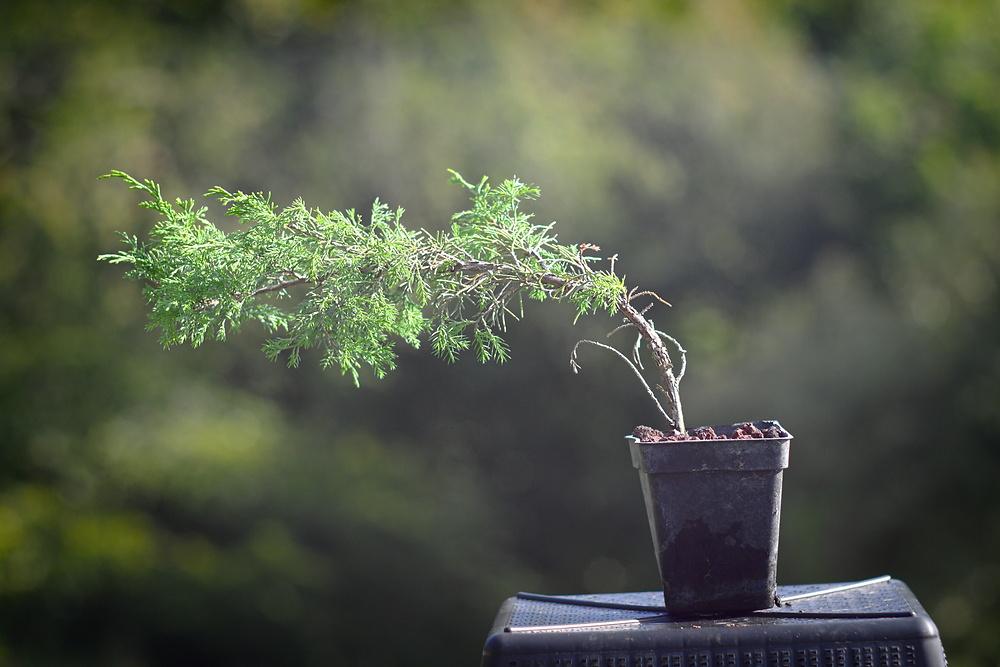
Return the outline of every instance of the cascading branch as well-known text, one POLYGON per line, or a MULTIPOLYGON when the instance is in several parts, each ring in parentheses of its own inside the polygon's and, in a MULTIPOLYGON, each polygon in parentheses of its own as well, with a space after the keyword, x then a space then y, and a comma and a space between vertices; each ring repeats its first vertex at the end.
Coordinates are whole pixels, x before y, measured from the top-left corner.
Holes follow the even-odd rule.
MULTIPOLYGON (((287 353, 290 366, 298 366, 304 348, 321 348, 323 367, 338 366, 358 384, 361 367, 367 364, 379 378, 395 367, 394 346, 399 339, 417 348, 426 333, 436 354, 451 362, 469 348, 482 361, 505 361, 510 353, 500 334, 506 331, 507 318, 520 319, 523 299, 571 301, 580 315, 602 310, 621 315, 638 332, 633 362, 616 349, 594 341, 581 341, 610 349, 627 361, 640 379, 638 345, 645 341, 658 374, 665 407, 642 381, 673 430, 685 430, 677 386, 683 372, 683 349, 670 337, 655 328, 631 302, 650 293, 630 290, 616 273, 614 256, 608 269, 597 269, 596 245, 559 245, 552 224, 534 224, 519 204, 538 198, 538 189, 513 178, 494 188, 485 177, 473 185, 453 171, 451 181, 470 190, 472 208, 453 215, 449 231, 434 233, 402 226, 403 209, 392 209, 376 199, 367 222, 353 210, 329 213, 307 208, 302 199, 281 210, 265 194, 232 193, 218 186, 208 192, 242 223, 238 230, 226 233, 206 218, 207 209, 190 200, 165 201, 158 184, 116 171, 102 178, 116 177, 149 197, 140 205, 160 214, 146 242, 119 232, 127 249, 98 259, 132 265, 126 276, 145 282, 145 294, 151 305, 149 329, 159 328, 164 346, 188 343, 198 347, 207 337, 222 340, 248 320, 259 321, 272 336, 263 349, 273 359, 287 353), (682 366, 676 374, 664 340, 678 347, 682 366)), ((570 358, 575 371, 578 344, 570 358)))

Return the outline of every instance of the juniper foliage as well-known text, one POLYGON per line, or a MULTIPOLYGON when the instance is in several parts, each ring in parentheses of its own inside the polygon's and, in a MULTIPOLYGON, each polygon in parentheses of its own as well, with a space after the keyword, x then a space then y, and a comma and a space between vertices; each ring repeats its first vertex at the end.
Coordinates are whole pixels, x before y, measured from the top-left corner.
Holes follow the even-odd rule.
POLYGON ((471 190, 473 208, 454 215, 450 232, 433 234, 401 225, 402 212, 376 200, 367 221, 354 210, 326 214, 310 209, 300 200, 280 211, 265 194, 231 193, 218 186, 210 191, 244 227, 227 234, 206 218, 207 208, 197 208, 193 200, 168 202, 154 181, 139 181, 117 170, 111 174, 150 197, 140 205, 160 213, 148 244, 121 233, 127 249, 100 259, 133 265, 127 276, 147 283, 146 294, 152 306, 150 328, 160 328, 163 345, 190 343, 197 346, 207 338, 223 339, 247 320, 258 320, 269 332, 281 332, 264 347, 270 358, 288 351, 290 364, 298 365, 303 348, 322 347, 324 366, 337 365, 357 381, 360 365, 369 364, 379 376, 394 367, 393 345, 398 338, 418 348, 422 333, 429 331, 435 353, 453 362, 464 349, 472 348, 480 360, 505 360, 509 353, 501 336, 509 316, 520 317, 521 298, 570 300, 580 314, 614 307, 626 287, 611 271, 594 271, 591 247, 558 245, 551 225, 537 225, 519 208, 522 201, 537 197, 538 189, 512 178, 493 188, 485 178, 473 186, 455 173, 451 179, 471 190), (291 308, 281 307, 292 294, 299 297, 291 308))
POLYGON ((451 171, 451 182, 468 189, 472 207, 453 216, 449 230, 435 233, 403 226, 402 212, 376 200, 366 220, 354 210, 323 213, 298 200, 280 210, 267 195, 212 188, 205 196, 217 199, 240 224, 236 231, 224 232, 206 217, 208 207, 198 207, 193 200, 166 201, 158 184, 115 171, 107 174, 148 195, 140 205, 159 214, 147 242, 120 232, 125 249, 98 259, 132 265, 126 276, 145 283, 144 292, 151 305, 149 329, 159 329, 164 346, 188 343, 196 347, 208 338, 223 340, 249 320, 258 321, 271 335, 263 350, 272 360, 287 353, 289 366, 298 366, 304 349, 321 348, 323 367, 337 366, 358 384, 361 368, 367 364, 378 378, 396 367, 394 347, 399 340, 418 348, 425 333, 435 353, 450 362, 469 349, 482 361, 506 361, 510 352, 502 337, 509 319, 521 318, 523 299, 571 301, 579 315, 602 310, 622 314, 652 349, 670 414, 660 408, 672 426, 683 428, 672 365, 659 332, 630 303, 638 294, 627 289, 611 258, 608 268, 597 269, 596 245, 560 245, 551 225, 535 224, 520 204, 538 198, 539 190, 514 178, 493 187, 486 177, 474 184, 451 171))

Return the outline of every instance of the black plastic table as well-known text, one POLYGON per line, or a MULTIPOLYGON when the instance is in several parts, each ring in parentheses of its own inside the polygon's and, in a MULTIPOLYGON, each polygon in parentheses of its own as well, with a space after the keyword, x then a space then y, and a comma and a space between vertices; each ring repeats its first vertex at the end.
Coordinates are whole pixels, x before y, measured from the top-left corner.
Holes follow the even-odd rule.
POLYGON ((521 593, 503 602, 484 647, 482 667, 947 667, 937 628, 905 583, 887 576, 858 582, 778 587, 779 606, 736 616, 675 617, 663 613, 661 592, 552 596, 521 593))

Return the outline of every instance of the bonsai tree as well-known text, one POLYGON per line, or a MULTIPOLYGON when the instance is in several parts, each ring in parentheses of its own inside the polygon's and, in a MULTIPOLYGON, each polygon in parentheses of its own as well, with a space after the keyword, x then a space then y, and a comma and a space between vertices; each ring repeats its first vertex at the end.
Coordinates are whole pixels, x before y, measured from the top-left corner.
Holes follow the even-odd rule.
POLYGON ((248 320, 257 320, 274 336, 264 344, 264 353, 272 359, 287 353, 290 366, 299 365, 303 348, 321 347, 323 367, 338 366, 358 384, 360 368, 367 364, 379 378, 395 367, 394 346, 399 339, 417 348, 426 333, 436 354, 451 362, 470 347, 481 361, 505 361, 510 354, 502 338, 508 318, 520 319, 523 299, 570 301, 579 315, 602 310, 624 319, 619 329, 634 328, 633 360, 612 346, 591 340, 578 341, 571 354, 572 369, 578 372, 577 353, 582 342, 611 350, 628 363, 665 419, 668 433, 683 435, 685 428, 678 386, 684 372, 685 352, 673 338, 657 329, 645 315, 656 302, 670 305, 651 292, 627 287, 615 270, 617 255, 605 260, 592 254, 600 249, 592 244, 560 245, 551 225, 534 224, 520 203, 537 198, 539 189, 511 178, 495 188, 485 177, 474 185, 452 171, 450 181, 469 190, 472 208, 452 216, 450 231, 434 233, 401 225, 402 208, 393 210, 376 199, 368 221, 353 210, 321 214, 298 200, 280 211, 265 194, 232 193, 217 186, 206 195, 218 199, 243 226, 226 234, 205 217, 207 209, 190 200, 166 201, 156 183, 116 171, 101 178, 115 177, 149 196, 141 205, 160 214, 147 243, 121 232, 126 249, 99 259, 132 265, 126 276, 143 282, 151 307, 149 328, 159 328, 164 346, 187 343, 197 346, 207 338, 224 339, 248 320), (644 344, 658 376, 658 396, 643 379, 639 351, 644 344), (646 296, 652 301, 640 310, 634 302, 646 296), (667 344, 677 351, 680 365, 676 368, 667 344))
POLYGON ((666 420, 666 432, 639 425, 632 433, 632 462, 639 471, 668 613, 738 612, 772 606, 777 602, 775 574, 781 482, 790 436, 775 422, 752 422, 721 428, 685 429, 678 388, 685 367, 685 351, 645 316, 661 298, 650 292, 627 287, 615 271, 616 256, 601 261, 592 244, 560 245, 550 225, 534 225, 520 203, 538 197, 538 189, 512 178, 493 188, 485 178, 473 185, 452 171, 452 181, 468 189, 473 207, 452 216, 450 230, 435 233, 403 227, 401 209, 392 210, 377 199, 367 221, 351 210, 326 214, 307 208, 300 199, 280 211, 264 194, 231 193, 219 187, 209 190, 243 226, 227 234, 210 222, 192 200, 165 201, 157 184, 114 172, 110 175, 149 195, 142 205, 161 214, 147 243, 122 233, 127 249, 100 259, 133 265, 128 276, 143 281, 151 305, 150 328, 161 328, 163 344, 202 343, 207 336, 222 339, 249 319, 258 321, 273 335, 263 348, 271 359, 287 353, 289 365, 299 364, 303 348, 321 347, 323 366, 337 365, 358 384, 360 368, 368 364, 378 377, 394 368, 397 339, 417 347, 426 333, 436 354, 450 361, 470 347, 482 361, 508 359, 508 350, 502 338, 507 319, 521 317, 523 299, 568 300, 580 315, 602 310, 624 320, 614 331, 632 328, 636 336, 631 359, 613 347, 591 340, 578 341, 569 359, 575 371, 581 342, 612 350, 630 365, 666 420), (756 439, 755 447, 723 446, 707 454, 701 443, 680 443, 680 456, 658 456, 663 440, 756 439), (642 378, 640 353, 644 344, 659 377, 659 397, 642 378), (641 310, 633 304, 642 296, 652 301, 641 310), (680 355, 676 371, 667 345, 680 355))

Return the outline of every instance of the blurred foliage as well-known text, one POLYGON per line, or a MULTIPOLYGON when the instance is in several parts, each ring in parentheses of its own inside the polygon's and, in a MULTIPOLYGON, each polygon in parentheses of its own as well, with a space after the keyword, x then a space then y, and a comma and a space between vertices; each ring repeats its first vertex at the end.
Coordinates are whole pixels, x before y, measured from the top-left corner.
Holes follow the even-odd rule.
POLYGON ((602 335, 602 319, 567 328, 570 312, 540 312, 510 330, 511 363, 444 365, 427 352, 404 352, 397 374, 360 390, 309 363, 294 372, 257 354, 263 334, 249 329, 230 344, 163 352, 148 331, 140 291, 95 257, 116 247, 115 228, 141 234, 151 223, 131 193, 95 179, 113 168, 160 181, 168 198, 222 187, 270 191, 278 204, 300 197, 325 210, 370 206, 376 195, 433 230, 463 204, 444 171, 519 177, 542 187, 537 220, 559 219, 564 238, 586 240, 620 256, 620 270, 675 304, 659 327, 677 334, 690 352, 685 402, 692 425, 775 417, 797 437, 785 489, 780 582, 842 581, 890 572, 910 584, 941 628, 952 666, 995 664, 1000 653, 1000 504, 993 489, 1000 466, 1000 295, 1000 27, 995 3, 976 1, 837 0, 569 2, 242 0, 219 1, 9 0, 0 6, 0 459, 0 665, 475 664, 497 605, 518 589, 550 593, 654 589, 658 586, 641 501, 621 435, 654 417, 626 371, 595 351, 573 377, 567 355, 575 339, 602 335))

